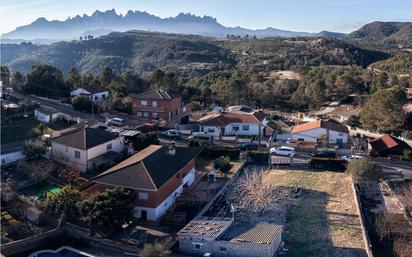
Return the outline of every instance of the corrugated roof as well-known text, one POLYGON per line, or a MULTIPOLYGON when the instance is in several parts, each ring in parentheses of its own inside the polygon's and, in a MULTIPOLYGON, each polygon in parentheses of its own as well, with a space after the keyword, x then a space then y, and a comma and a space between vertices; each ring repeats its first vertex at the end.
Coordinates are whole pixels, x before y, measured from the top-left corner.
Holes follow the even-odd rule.
POLYGON ((61 135, 61 136, 52 139, 52 142, 79 149, 86 150, 118 138, 118 134, 111 133, 103 130, 90 128, 81 128, 83 129, 74 130, 61 135))
POLYGON ((59 113, 59 112, 57 109, 50 107, 43 106, 45 107, 36 108, 35 110, 44 114, 49 115, 57 113, 59 113))
POLYGON ((322 128, 340 132, 345 133, 349 133, 348 127, 340 123, 333 121, 319 120, 318 120, 310 122, 294 126, 293 127, 291 131, 292 134, 319 128, 322 128))
POLYGON ((282 225, 266 223, 250 224, 252 223, 241 223, 239 224, 234 224, 222 234, 219 238, 219 240, 224 240, 226 241, 237 242, 255 244, 272 244, 276 237, 282 233, 283 226, 282 225))
POLYGON ((212 217, 201 217, 193 220, 177 233, 178 236, 190 236, 207 237, 215 239, 227 229, 232 223, 232 219, 228 218, 212 217))
POLYGON ((157 190, 172 177, 176 175, 182 168, 197 156, 200 152, 200 148, 179 147, 175 147, 175 155, 168 154, 168 147, 166 146, 151 145, 122 162, 116 165, 93 179, 97 183, 107 184, 134 189, 157 190))

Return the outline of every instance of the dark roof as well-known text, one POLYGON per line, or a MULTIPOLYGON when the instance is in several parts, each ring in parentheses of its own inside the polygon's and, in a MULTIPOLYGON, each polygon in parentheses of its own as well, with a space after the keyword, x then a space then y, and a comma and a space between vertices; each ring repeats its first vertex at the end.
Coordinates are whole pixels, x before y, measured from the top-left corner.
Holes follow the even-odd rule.
POLYGON ((134 96, 134 98, 140 99, 144 99, 163 100, 170 100, 179 96, 181 95, 178 93, 165 91, 163 90, 155 90, 154 89, 146 91, 134 96))
POLYGON ((233 222, 231 218, 215 217, 201 217, 194 219, 176 234, 179 236, 209 237, 215 239, 227 229, 233 222))
POLYGON ((58 113, 60 112, 56 109, 51 107, 46 107, 46 106, 44 107, 40 107, 35 109, 35 110, 44 114, 49 115, 57 113, 58 113))
POLYGON ((388 135, 383 135, 383 136, 377 139, 370 141, 369 143, 374 151, 378 153, 379 153, 392 149, 396 147, 399 147, 403 149, 412 149, 407 143, 395 137, 388 135))
POLYGON ((80 129, 71 131, 53 139, 52 138, 52 142, 79 149, 86 150, 118 138, 117 134, 102 130, 98 129, 90 128, 84 128, 80 129))
POLYGON ((179 171, 200 153, 200 148, 180 147, 175 147, 176 150, 174 155, 168 154, 168 146, 151 145, 122 162, 118 164, 101 174, 92 179, 94 182, 134 189, 153 190, 157 190, 171 178, 176 175, 179 171))
POLYGON ((256 112, 252 113, 227 113, 211 114, 203 117, 198 120, 201 125, 206 126, 225 126, 231 123, 258 123, 262 122, 265 118, 266 114, 262 112, 256 112))
POLYGON ((314 121, 294 126, 291 131, 292 134, 309 130, 320 128, 328 129, 334 131, 336 131, 344 133, 349 134, 349 130, 348 130, 347 126, 344 125, 335 121, 329 120, 316 120, 314 121))

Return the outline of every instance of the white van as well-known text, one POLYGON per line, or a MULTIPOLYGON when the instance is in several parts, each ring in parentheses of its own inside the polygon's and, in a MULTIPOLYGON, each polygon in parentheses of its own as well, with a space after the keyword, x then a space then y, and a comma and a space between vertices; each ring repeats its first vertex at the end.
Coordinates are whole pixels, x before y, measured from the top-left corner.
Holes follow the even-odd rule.
POLYGON ((125 120, 120 118, 114 118, 110 120, 106 123, 109 125, 120 126, 124 126, 125 124, 125 120))
POLYGON ((271 148, 270 150, 270 154, 274 154, 277 155, 293 157, 296 153, 295 148, 286 146, 282 146, 275 148, 271 148))

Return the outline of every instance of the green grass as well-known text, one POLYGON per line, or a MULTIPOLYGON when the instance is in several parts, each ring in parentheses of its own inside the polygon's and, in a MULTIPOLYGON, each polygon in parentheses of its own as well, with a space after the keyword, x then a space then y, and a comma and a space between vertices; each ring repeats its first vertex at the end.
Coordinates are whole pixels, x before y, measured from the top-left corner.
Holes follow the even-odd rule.
POLYGON ((35 127, 40 123, 37 121, 32 117, 19 117, 17 118, 11 119, 9 123, 1 129, 1 144, 5 144, 14 142, 27 139, 32 137, 34 136, 32 130, 35 127))

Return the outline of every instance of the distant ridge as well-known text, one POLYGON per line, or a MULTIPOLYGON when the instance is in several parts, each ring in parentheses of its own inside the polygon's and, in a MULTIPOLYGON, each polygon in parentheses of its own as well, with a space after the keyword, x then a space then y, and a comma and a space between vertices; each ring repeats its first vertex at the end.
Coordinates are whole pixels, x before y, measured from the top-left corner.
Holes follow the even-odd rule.
POLYGON ((300 36, 305 37, 317 36, 336 37, 340 37, 345 34, 325 31, 319 33, 299 32, 278 29, 269 27, 264 29, 258 29, 254 30, 240 27, 226 27, 220 24, 215 18, 208 16, 201 17, 190 14, 181 13, 174 17, 162 18, 145 12, 129 10, 125 15, 119 14, 113 9, 102 12, 97 10, 90 16, 85 14, 82 16, 78 15, 74 17, 61 21, 54 20, 50 21, 42 17, 38 19, 29 25, 21 26, 10 32, 2 35, 3 40, 36 40, 41 41, 42 39, 65 40, 69 40, 78 39, 82 36, 88 35, 99 36, 115 31, 121 32, 131 30, 153 31, 160 32, 184 34, 190 34, 222 38, 228 35, 242 36, 271 37, 296 37, 300 36))

